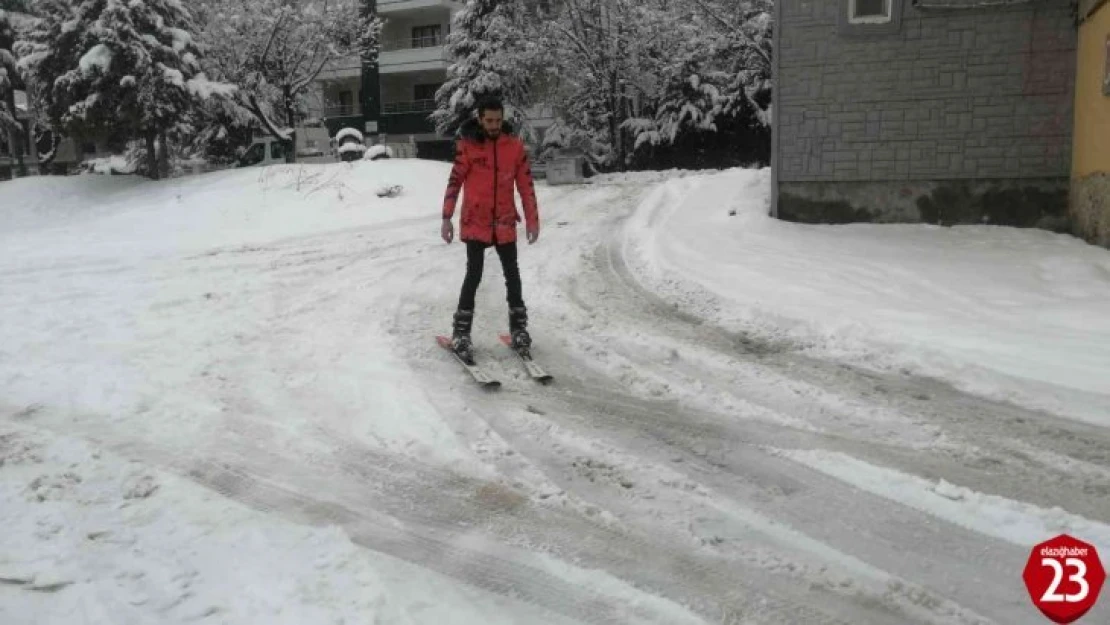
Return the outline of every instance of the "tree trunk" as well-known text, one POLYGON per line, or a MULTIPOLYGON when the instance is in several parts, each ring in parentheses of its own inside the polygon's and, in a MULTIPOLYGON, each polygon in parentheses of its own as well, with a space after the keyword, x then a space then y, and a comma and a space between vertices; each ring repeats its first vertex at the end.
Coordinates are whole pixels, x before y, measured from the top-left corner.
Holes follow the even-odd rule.
POLYGON ((608 105, 610 136, 615 162, 619 171, 626 171, 627 165, 625 156, 624 143, 622 139, 623 107, 618 87, 619 83, 617 74, 614 70, 610 77, 608 105))
POLYGON ((158 161, 156 150, 156 133, 152 131, 148 131, 145 138, 146 142, 146 154, 148 177, 154 180, 159 180, 158 161))
POLYGON ((170 147, 164 131, 159 134, 158 144, 159 142, 158 159, 158 172, 160 178, 169 178, 171 173, 170 169, 170 147))
MULTIPOLYGON (((16 121, 19 126, 19 131, 9 131, 9 142, 12 154, 16 161, 16 177, 26 177, 27 173, 24 156, 26 141, 26 130, 17 117, 16 121)), ((14 97, 14 89, 8 89, 5 95, 6 104, 8 109, 14 116, 16 113, 16 107, 14 97)))
POLYGON ((290 130, 289 140, 284 142, 285 152, 285 161, 293 164, 296 160, 296 135, 294 99, 289 86, 287 85, 283 88, 284 104, 286 111, 286 120, 290 130))
POLYGON ((28 173, 25 161, 25 154, 27 151, 28 142, 27 127, 21 124, 21 132, 18 133, 18 138, 15 146, 17 169, 17 174, 21 177, 26 177, 28 173))

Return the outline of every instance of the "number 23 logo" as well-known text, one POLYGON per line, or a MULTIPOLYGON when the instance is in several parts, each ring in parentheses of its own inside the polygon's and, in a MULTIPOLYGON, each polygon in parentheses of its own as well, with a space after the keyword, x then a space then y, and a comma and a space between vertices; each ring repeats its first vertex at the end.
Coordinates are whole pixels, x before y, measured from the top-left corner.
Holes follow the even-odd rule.
POLYGON ((1053 580, 1040 599, 1045 602, 1081 602, 1087 598, 1090 588, 1086 578, 1087 570, 1086 564, 1078 558, 1066 558, 1065 563, 1066 567, 1075 567, 1076 573, 1067 577, 1069 581, 1077 583, 1081 589, 1079 593, 1071 595, 1061 594, 1057 592, 1065 574, 1064 566, 1055 558, 1042 558, 1041 564, 1052 568, 1054 572, 1053 580))

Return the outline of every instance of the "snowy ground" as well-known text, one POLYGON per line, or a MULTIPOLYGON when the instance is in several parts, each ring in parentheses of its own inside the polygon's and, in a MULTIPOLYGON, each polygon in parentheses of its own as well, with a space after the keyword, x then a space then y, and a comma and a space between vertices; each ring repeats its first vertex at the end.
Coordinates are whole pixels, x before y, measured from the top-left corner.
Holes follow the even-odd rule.
MULTIPOLYGON (((768 171, 608 176, 579 187, 540 188, 542 239, 520 252, 538 359, 558 377, 549 388, 532 383, 495 339, 507 320, 499 266, 492 257, 479 298, 475 336, 481 359, 505 384, 496 395, 481 392, 431 340, 448 327, 463 269, 463 247, 438 240, 438 211, 448 166, 414 159, 228 171, 158 183, 123 177, 39 178, 0 183, 0 524, 0 623, 999 623, 1043 623, 1019 579, 1031 544, 1065 531, 1110 550, 1110 268, 1110 252, 1044 232, 982 227, 875 226, 813 227, 766 218, 768 171), (378 198, 375 190, 400 183, 397 198, 378 198)), ((1110 620, 1101 604, 1084 621, 1110 620)))

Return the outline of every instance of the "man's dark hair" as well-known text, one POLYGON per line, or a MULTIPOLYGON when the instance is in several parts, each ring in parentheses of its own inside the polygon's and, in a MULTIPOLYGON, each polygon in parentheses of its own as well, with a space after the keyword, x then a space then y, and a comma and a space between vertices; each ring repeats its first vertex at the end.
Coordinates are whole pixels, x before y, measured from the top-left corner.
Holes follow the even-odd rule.
POLYGON ((477 113, 480 118, 483 115, 485 111, 489 110, 498 111, 505 111, 501 100, 495 97, 487 97, 480 101, 477 108, 477 113))

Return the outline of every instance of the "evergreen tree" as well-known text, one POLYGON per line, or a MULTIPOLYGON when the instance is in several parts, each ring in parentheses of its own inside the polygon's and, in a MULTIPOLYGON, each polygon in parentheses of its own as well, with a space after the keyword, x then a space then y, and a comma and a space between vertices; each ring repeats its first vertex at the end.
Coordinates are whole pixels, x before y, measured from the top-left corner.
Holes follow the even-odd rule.
POLYGON ((735 115, 745 110, 754 111, 760 124, 769 127, 771 111, 772 68, 773 0, 688 0, 697 8, 710 36, 706 38, 707 48, 712 49, 714 56, 721 60, 718 68, 730 74, 730 79, 722 90, 722 113, 735 115))
POLYGON ((17 175, 26 176, 26 169, 24 161, 24 129, 18 121, 15 100, 15 91, 23 87, 16 65, 16 60, 13 49, 15 41, 15 32, 7 11, 0 9, 0 134, 7 137, 7 142, 17 162, 17 175))
POLYGON ((436 93, 437 109, 430 117, 441 134, 454 135, 465 121, 472 116, 478 101, 486 97, 497 97, 506 105, 505 118, 519 129, 524 129, 527 108, 533 104, 531 90, 534 83, 536 44, 525 35, 524 24, 529 12, 521 2, 514 0, 469 0, 466 5, 455 17, 446 47, 452 63, 448 70, 448 79, 436 93))
POLYGON ((179 0, 41 0, 35 5, 41 19, 25 40, 17 44, 28 78, 38 84, 52 127, 78 137, 105 139, 120 144, 137 137, 144 141, 147 175, 157 179, 166 167, 158 162, 157 144, 162 146, 164 156, 169 136, 179 129, 199 103, 214 95, 227 96, 231 87, 210 82, 200 68, 201 51, 193 39, 194 26, 191 14, 179 0))

